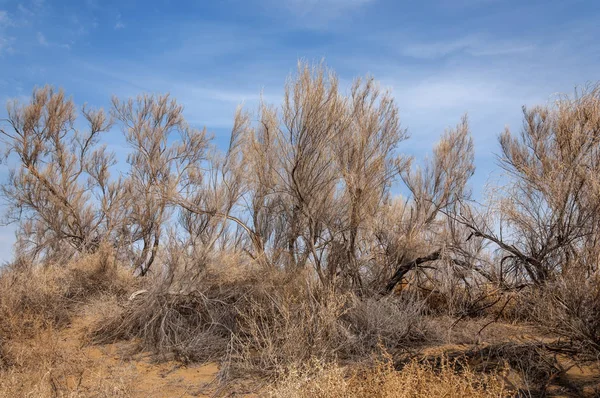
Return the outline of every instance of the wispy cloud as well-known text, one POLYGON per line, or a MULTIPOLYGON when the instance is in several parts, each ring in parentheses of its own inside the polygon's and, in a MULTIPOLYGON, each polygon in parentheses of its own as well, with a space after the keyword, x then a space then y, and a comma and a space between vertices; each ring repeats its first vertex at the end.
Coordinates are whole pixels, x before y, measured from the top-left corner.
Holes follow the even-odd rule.
POLYGON ((122 16, 119 12, 117 15, 116 22, 114 26, 115 31, 116 30, 123 29, 125 28, 125 24, 122 21, 122 16))
POLYGON ((279 1, 275 0, 271 0, 269 7, 274 6, 283 10, 295 21, 306 27, 321 28, 325 26, 330 22, 337 20, 346 15, 377 1, 378 0, 285 0, 279 1))
POLYGON ((0 10, 0 28, 4 28, 6 27, 13 26, 14 22, 6 10, 0 10))
POLYGON ((42 46, 46 47, 50 45, 49 44, 45 36, 41 32, 37 32, 36 38, 37 38, 38 43, 42 46))
POLYGON ((37 32, 36 37, 38 44, 44 47, 50 47, 61 48, 69 50, 71 47, 71 45, 67 43, 62 43, 50 42, 43 33, 39 32, 37 32))
MULTIPOLYGON (((261 98, 269 102, 274 102, 280 99, 278 94, 272 90, 261 93, 260 87, 256 86, 256 90, 237 88, 233 85, 225 85, 214 82, 210 76, 205 79, 187 80, 183 78, 173 77, 171 73, 161 73, 140 65, 107 65, 87 64, 83 63, 80 67, 86 71, 85 75, 90 75, 89 71, 102 78, 106 98, 112 94, 121 97, 133 97, 141 92, 160 93, 169 93, 185 106, 188 121, 194 125, 205 126, 212 128, 227 128, 231 127, 234 112, 237 106, 241 104, 253 108, 261 98)), ((87 80, 86 85, 95 84, 87 80)))
POLYGON ((318 13, 325 14, 324 17, 335 17, 341 14, 361 7, 375 0, 283 0, 280 4, 298 16, 303 17, 318 13))
POLYGON ((26 6, 23 2, 18 4, 17 8, 24 16, 28 16, 30 17, 42 13, 46 6, 44 0, 31 0, 26 6))
POLYGON ((6 52, 7 53, 11 53, 14 51, 11 45, 11 44, 14 40, 14 38, 10 37, 2 37, 0 34, 0 55, 1 55, 6 52))
POLYGON ((11 18, 7 11, 3 10, 0 10, 0 56, 4 53, 10 53, 14 51, 11 45, 14 40, 14 38, 8 35, 7 32, 9 27, 13 27, 15 24, 14 20, 11 18))
POLYGON ((438 79, 430 79, 421 81, 413 85, 406 85, 399 82, 396 87, 401 90, 402 97, 406 98, 405 107, 414 110, 432 111, 437 110, 463 108, 462 113, 470 109, 473 105, 484 106, 495 103, 500 103, 506 98, 501 89, 499 82, 470 79, 461 79, 459 80, 455 77, 445 77, 438 79))
POLYGON ((474 56, 494 56, 523 53, 534 50, 536 45, 520 40, 511 41, 509 40, 502 40, 498 41, 480 36, 467 36, 458 39, 423 42, 417 42, 400 45, 400 53, 405 56, 420 59, 434 59, 444 57, 456 53, 462 53, 474 56))

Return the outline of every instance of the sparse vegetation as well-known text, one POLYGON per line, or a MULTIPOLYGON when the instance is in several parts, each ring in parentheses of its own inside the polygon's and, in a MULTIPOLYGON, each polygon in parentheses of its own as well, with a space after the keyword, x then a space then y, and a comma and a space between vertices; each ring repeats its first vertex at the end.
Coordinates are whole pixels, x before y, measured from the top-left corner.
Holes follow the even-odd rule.
POLYGON ((410 136, 401 125, 395 100, 370 77, 356 80, 347 94, 341 90, 335 73, 323 65, 299 64, 297 73, 286 82, 282 105, 261 104, 256 114, 240 109, 235 113, 229 145, 224 152, 213 146, 207 132, 187 125, 182 106, 168 96, 143 95, 134 100, 113 99, 111 112, 82 109, 83 124, 72 100, 52 87, 35 88, 30 104, 11 103, 0 130, 7 153, 16 165, 1 190, 10 206, 6 217, 19 225, 15 260, 0 271, 0 391, 7 396, 91 396, 128 396, 134 394, 132 380, 83 376, 89 361, 78 347, 64 353, 60 335, 78 320, 87 319, 80 337, 87 346, 127 343, 131 354, 149 352, 158 360, 190 364, 218 362, 223 384, 249 378, 258 383, 254 392, 280 397, 380 397, 545 395, 568 370, 567 359, 580 366, 594 366, 600 356, 600 231, 600 89, 593 87, 547 105, 525 110, 522 133, 501 133, 499 165, 506 171, 503 189, 491 192, 485 204, 473 202, 468 183, 474 172, 474 148, 466 115, 435 144, 431 156, 421 162, 400 152, 399 145, 410 136), (102 143, 102 134, 121 129, 129 146, 128 166, 116 178, 117 158, 102 143), (502 321, 528 327, 529 338, 517 342, 508 334, 483 342, 484 330, 502 321), (452 329, 464 327, 465 340, 452 340, 452 329))

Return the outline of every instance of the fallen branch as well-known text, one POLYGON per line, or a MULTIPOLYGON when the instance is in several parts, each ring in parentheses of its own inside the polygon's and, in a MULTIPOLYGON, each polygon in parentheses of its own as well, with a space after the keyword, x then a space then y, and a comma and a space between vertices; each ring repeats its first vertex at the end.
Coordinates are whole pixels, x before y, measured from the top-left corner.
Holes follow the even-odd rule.
POLYGON ((404 263, 399 266, 394 274, 386 286, 384 294, 390 293, 408 272, 422 264, 425 263, 437 260, 441 257, 441 250, 437 250, 424 257, 419 257, 413 260, 404 263))

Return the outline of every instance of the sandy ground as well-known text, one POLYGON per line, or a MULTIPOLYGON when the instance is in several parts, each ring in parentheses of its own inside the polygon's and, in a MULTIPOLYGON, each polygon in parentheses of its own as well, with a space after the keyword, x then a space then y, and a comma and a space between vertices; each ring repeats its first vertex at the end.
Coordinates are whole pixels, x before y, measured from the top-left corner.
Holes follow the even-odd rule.
POLYGON ((99 398, 112 397, 152 398, 229 396, 244 397, 256 396, 245 389, 242 383, 224 386, 218 380, 219 366, 214 363, 193 365, 187 365, 174 361, 156 361, 149 353, 134 353, 132 341, 105 345, 93 345, 86 342, 86 332, 91 321, 83 316, 75 318, 72 324, 64 329, 45 331, 34 338, 11 342, 9 348, 18 365, 0 371, 0 398, 39 397, 95 397, 99 398))
MULTIPOLYGON (((113 384, 116 390, 114 395, 121 395, 138 398, 181 397, 213 397, 219 386, 218 379, 219 366, 214 363, 199 365, 184 365, 176 361, 157 362, 148 353, 131 354, 131 343, 120 343, 98 346, 85 344, 85 334, 88 324, 85 318, 79 318, 68 328, 60 332, 66 350, 71 351, 75 350, 86 358, 86 367, 79 380, 73 380, 72 383, 78 383, 78 388, 83 394, 88 393, 93 394, 93 388, 99 378, 103 378, 107 385, 113 384)), ((238 396, 246 394, 234 394, 238 396)))

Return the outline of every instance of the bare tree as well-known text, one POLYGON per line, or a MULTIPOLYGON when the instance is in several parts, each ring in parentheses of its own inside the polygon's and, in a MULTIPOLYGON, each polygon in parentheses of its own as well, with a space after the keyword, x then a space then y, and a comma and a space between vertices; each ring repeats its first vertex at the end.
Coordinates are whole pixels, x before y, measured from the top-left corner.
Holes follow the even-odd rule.
POLYGON ((277 111, 274 107, 261 102, 258 120, 256 128, 248 129, 243 151, 244 179, 245 183, 244 198, 245 207, 244 211, 248 213, 250 226, 257 239, 256 252, 255 258, 264 258, 266 263, 270 266, 284 265, 290 262, 288 256, 286 256, 288 244, 286 237, 288 233, 286 199, 281 188, 281 161, 277 145, 277 135, 279 127, 279 120, 277 111))
POLYGON ((342 272, 349 273, 355 285, 362 288, 358 248, 360 236, 363 229, 372 227, 372 223, 384 201, 396 176, 408 166, 408 160, 396 152, 397 145, 408 137, 405 130, 400 127, 397 107, 389 92, 382 92, 372 77, 365 80, 357 79, 352 87, 346 112, 349 122, 342 127, 346 127, 333 137, 332 153, 336 162, 336 167, 343 183, 338 204, 343 208, 341 217, 336 228, 343 241, 345 255, 342 262, 338 260, 339 265, 343 267, 342 272))
POLYGON ((467 184, 474 171, 474 150, 467 120, 465 116, 456 128, 446 132, 434 149, 433 158, 427 161, 423 168, 418 167, 407 169, 401 173, 402 180, 412 195, 410 199, 402 209, 402 217, 400 221, 404 226, 393 235, 380 230, 378 235, 389 260, 395 266, 395 272, 386 285, 386 291, 390 291, 401 281, 405 274, 423 264, 439 260, 444 254, 444 249, 449 249, 444 236, 449 223, 453 220, 459 210, 459 203, 470 196, 467 184))
POLYGON ((473 172, 473 149, 466 119, 454 130, 447 133, 435 149, 434 158, 424 169, 409 170, 409 158, 397 153, 397 145, 408 136, 400 126, 397 108, 390 94, 380 90, 374 79, 356 80, 348 96, 340 95, 336 75, 321 64, 313 67, 300 62, 297 75, 288 80, 281 109, 261 103, 257 128, 247 129, 248 137, 243 143, 246 188, 243 197, 250 220, 243 225, 254 242, 254 251, 274 265, 279 262, 291 271, 310 263, 323 283, 346 279, 356 288, 362 289, 362 276, 365 266, 373 273, 382 274, 371 262, 383 245, 388 256, 384 267, 396 269, 398 264, 415 259, 401 256, 390 262, 393 245, 406 245, 405 239, 416 241, 426 236, 443 212, 452 211, 459 200, 470 195, 465 184, 473 172), (384 212, 390 188, 400 175, 413 194, 410 204, 411 215, 401 216, 403 224, 409 216, 410 234, 386 239, 391 234, 381 233, 382 240, 378 242, 374 232, 381 218, 389 215, 384 212))
POLYGON ((192 128, 186 122, 183 115, 183 107, 166 95, 155 96, 151 95, 143 95, 134 100, 130 99, 123 102, 113 97, 113 116, 121 122, 126 139, 132 150, 127 160, 130 166, 126 187, 128 195, 128 217, 127 224, 130 228, 131 245, 141 241, 141 249, 133 266, 143 275, 148 272, 156 257, 164 227, 170 216, 169 202, 189 179, 195 179, 202 173, 201 162, 205 157, 205 152, 208 142, 205 131, 192 128))
POLYGON ((244 228, 251 237, 256 255, 272 266, 279 264, 294 271, 305 266, 311 260, 318 275, 324 280, 322 268, 324 237, 334 197, 337 180, 330 143, 336 133, 344 128, 345 103, 339 94, 336 76, 321 64, 313 67, 301 62, 298 66, 298 73, 286 82, 283 104, 280 109, 261 103, 257 127, 247 131, 247 137, 244 141, 245 192, 243 196, 249 221, 244 223, 244 228))
POLYGON ((596 259, 598 254, 598 227, 600 219, 600 193, 598 181, 600 170, 600 89, 596 86, 580 92, 573 98, 561 97, 552 105, 523 109, 524 119, 523 128, 517 137, 507 129, 500 137, 501 150, 500 165, 507 172, 509 180, 504 188, 505 194, 492 204, 498 217, 499 226, 479 221, 474 217, 465 217, 461 220, 470 227, 474 235, 495 243, 502 253, 501 265, 503 274, 512 274, 515 282, 540 284, 562 273, 568 272, 571 267, 583 267, 590 273, 598 269, 596 259))
POLYGON ((77 252, 92 251, 118 227, 121 220, 118 211, 122 198, 122 180, 111 181, 109 169, 115 162, 114 155, 98 144, 101 134, 110 128, 111 123, 102 110, 96 111, 83 107, 82 114, 88 127, 82 130, 76 127, 77 111, 72 100, 66 98, 64 93, 46 86, 34 90, 30 104, 24 105, 14 101, 8 104, 8 117, 0 130, 6 149, 5 156, 16 155, 17 165, 11 171, 8 182, 2 186, 2 193, 10 205, 8 215, 10 221, 20 221, 19 239, 24 250, 30 249, 33 255, 44 253, 48 256, 60 252, 66 245, 77 252))
MULTIPOLYGON (((390 93, 382 91, 373 78, 357 79, 346 96, 340 93, 337 76, 322 64, 313 66, 299 62, 297 74, 287 79, 282 106, 260 105, 256 126, 251 125, 250 115, 239 109, 235 115, 229 147, 223 154, 209 145, 205 130, 192 129, 183 118, 183 107, 166 95, 146 95, 124 101, 113 98, 112 116, 119 121, 131 150, 127 160, 130 166, 125 179, 111 180, 108 171, 115 159, 102 148, 92 151, 98 134, 111 126, 102 112, 84 112, 92 131, 86 136, 74 130, 74 105, 51 91, 37 98, 26 113, 54 115, 36 124, 51 126, 56 138, 44 132, 22 134, 32 122, 24 122, 17 111, 10 121, 17 134, 4 133, 23 162, 22 172, 11 179, 14 190, 4 187, 8 197, 11 193, 15 204, 26 203, 36 216, 37 236, 44 236, 38 221, 43 219, 56 236, 55 243, 94 241, 106 236, 125 245, 133 256, 133 267, 143 276, 150 270, 164 241, 162 236, 169 231, 168 246, 193 257, 241 247, 253 260, 265 267, 277 267, 295 272, 310 265, 324 284, 335 283, 362 290, 365 275, 378 285, 392 273, 396 274, 388 283, 388 291, 409 271, 421 263, 440 260, 449 229, 445 214, 458 212, 457 202, 469 195, 466 184, 473 171, 473 150, 466 119, 456 129, 446 133, 423 168, 410 168, 410 159, 397 151, 397 145, 408 137, 400 125, 397 107, 390 93), (400 178, 412 195, 405 201, 391 199, 390 188, 400 178), (62 218, 45 219, 55 212, 58 205, 62 218), (66 140, 74 143, 67 153, 66 140), (88 175, 87 185, 83 185, 82 175, 88 175), (28 199, 35 192, 37 202, 28 199), (45 161, 43 170, 36 166, 45 161), (49 165, 55 158, 58 166, 49 165), (47 205, 50 196, 54 207, 47 205)), ((23 232, 32 230, 30 224, 23 224, 23 232)))
POLYGON ((288 257, 291 265, 302 267, 311 256, 317 274, 324 280, 322 269, 323 252, 317 249, 326 242, 322 242, 328 221, 330 211, 334 208, 333 203, 338 176, 333 159, 332 149, 329 144, 349 123, 345 113, 346 103, 338 92, 338 80, 335 74, 321 64, 314 67, 299 63, 297 78, 287 81, 282 108, 281 128, 277 130, 277 143, 281 158, 280 186, 287 198, 288 225, 287 240, 288 257))
POLYGON ((216 241, 221 240, 226 246, 230 222, 251 234, 250 238, 255 244, 254 233, 241 218, 236 217, 235 213, 237 204, 244 192, 245 167, 243 163, 242 142, 245 138, 249 124, 249 115, 237 109, 235 116, 228 147, 224 154, 220 153, 217 148, 212 147, 204 165, 203 173, 190 176, 174 198, 173 203, 181 208, 180 221, 189 237, 188 246, 211 251, 215 249, 216 241))

